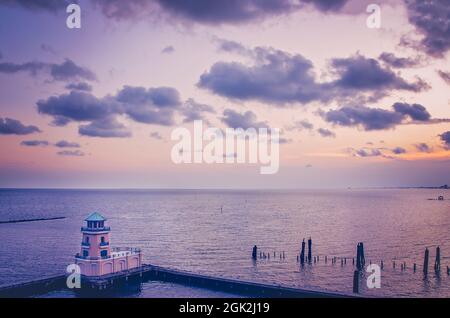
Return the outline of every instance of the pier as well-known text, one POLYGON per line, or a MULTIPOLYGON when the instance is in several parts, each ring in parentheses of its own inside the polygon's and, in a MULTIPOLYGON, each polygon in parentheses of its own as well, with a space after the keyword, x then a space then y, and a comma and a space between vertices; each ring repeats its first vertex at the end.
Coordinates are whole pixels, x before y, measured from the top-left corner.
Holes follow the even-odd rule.
MULTIPOLYGON (((332 297, 336 298, 355 297, 355 295, 336 292, 331 292, 316 290, 295 288, 252 282, 202 275, 183 271, 175 270, 153 265, 143 264, 141 267, 117 273, 95 277, 81 277, 81 289, 73 289, 73 291, 81 294, 101 296, 103 291, 107 291, 115 288, 119 288, 125 284, 138 284, 148 281, 158 281, 167 282, 229 293, 239 295, 254 297, 295 298, 328 298, 332 297)), ((54 291, 67 289, 65 274, 44 279, 2 287, 0 287, 0 297, 12 298, 17 297, 32 297, 54 291)))

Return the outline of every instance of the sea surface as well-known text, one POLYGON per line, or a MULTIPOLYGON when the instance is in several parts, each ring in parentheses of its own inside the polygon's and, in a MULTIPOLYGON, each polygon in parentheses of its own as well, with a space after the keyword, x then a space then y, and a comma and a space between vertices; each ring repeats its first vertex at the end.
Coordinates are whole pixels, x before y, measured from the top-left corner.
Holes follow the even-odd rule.
MULTIPOLYGON (((24 223, 0 224, 0 285, 10 284, 62 274, 80 248, 82 220, 91 212, 97 211, 107 217, 111 230, 111 246, 142 248, 144 262, 176 269, 215 276, 294 287, 351 293, 354 268, 352 264, 358 242, 364 242, 366 261, 379 264, 383 259, 384 267, 381 273, 381 289, 368 289, 363 282, 360 291, 362 295, 392 297, 450 297, 450 279, 446 271, 450 263, 450 201, 428 200, 440 196, 450 197, 448 190, 419 189, 348 189, 344 190, 253 191, 235 190, 0 190, 0 221, 19 219, 65 216, 65 219, 24 223), (301 241, 310 237, 313 243, 313 256, 319 256, 319 261, 302 267, 297 262, 301 241), (430 248, 430 274, 425 279, 422 272, 424 249, 430 248), (262 252, 272 257, 252 262, 251 251, 255 243, 262 252), (433 268, 436 248, 440 245, 442 273, 436 274, 433 268), (331 257, 338 257, 337 264, 332 264, 331 257), (417 263, 417 273, 413 272, 413 263, 417 263), (346 264, 341 265, 341 258, 347 258, 346 264), (406 262, 406 270, 400 268, 406 262)), ((145 282, 137 292, 120 295, 126 297, 226 297, 234 295, 160 282, 145 282)), ((44 297, 74 297, 73 293, 66 291, 56 291, 44 297)))

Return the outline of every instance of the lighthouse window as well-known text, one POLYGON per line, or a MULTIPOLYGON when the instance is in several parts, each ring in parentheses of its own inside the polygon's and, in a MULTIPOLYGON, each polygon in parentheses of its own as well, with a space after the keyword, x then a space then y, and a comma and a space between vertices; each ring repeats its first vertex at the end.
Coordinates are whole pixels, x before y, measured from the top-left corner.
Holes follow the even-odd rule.
POLYGON ((102 251, 101 252, 101 257, 106 258, 107 256, 107 252, 108 251, 104 250, 102 251))
POLYGON ((89 237, 86 237, 86 243, 89 244, 89 237))
POLYGON ((105 239, 102 235, 101 239, 101 243, 105 243, 105 239))
POLYGON ((87 250, 83 250, 83 257, 88 257, 89 256, 89 252, 87 250))

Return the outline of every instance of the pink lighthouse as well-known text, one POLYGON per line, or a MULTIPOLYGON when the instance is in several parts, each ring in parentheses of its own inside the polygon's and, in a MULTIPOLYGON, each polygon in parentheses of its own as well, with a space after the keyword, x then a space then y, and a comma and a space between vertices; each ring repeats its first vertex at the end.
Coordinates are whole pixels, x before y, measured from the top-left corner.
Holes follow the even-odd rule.
POLYGON ((81 250, 75 257, 75 263, 80 266, 81 274, 85 276, 101 276, 129 270, 141 266, 141 253, 140 249, 134 248, 110 248, 110 227, 105 226, 106 218, 95 211, 85 219, 87 225, 81 228, 82 235, 81 250))

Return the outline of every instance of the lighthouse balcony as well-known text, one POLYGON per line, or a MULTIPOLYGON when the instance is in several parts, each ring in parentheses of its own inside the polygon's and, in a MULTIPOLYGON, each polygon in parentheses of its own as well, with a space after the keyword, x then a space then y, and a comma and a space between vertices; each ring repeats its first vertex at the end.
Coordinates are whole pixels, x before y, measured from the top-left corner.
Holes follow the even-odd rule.
POLYGON ((81 227, 81 231, 84 232, 106 232, 110 231, 110 227, 96 227, 98 228, 90 227, 81 227))

